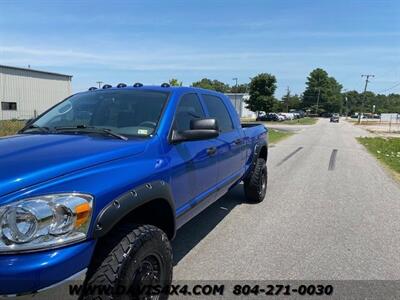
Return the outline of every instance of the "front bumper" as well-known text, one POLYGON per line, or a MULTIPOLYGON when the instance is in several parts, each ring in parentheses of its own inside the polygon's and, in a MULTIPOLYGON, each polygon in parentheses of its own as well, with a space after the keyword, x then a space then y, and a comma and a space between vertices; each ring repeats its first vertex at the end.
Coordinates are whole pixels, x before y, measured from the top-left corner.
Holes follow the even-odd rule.
POLYGON ((33 299, 42 300, 52 300, 56 299, 61 300, 75 300, 79 299, 79 295, 75 293, 71 293, 71 286, 82 286, 86 276, 87 269, 85 269, 62 281, 50 286, 40 290, 26 294, 8 295, 4 295, 0 296, 0 300, 35 300, 33 299))
POLYGON ((78 274, 82 277, 82 272, 89 266, 95 245, 95 241, 86 241, 86 242, 46 251, 5 255, 0 255, 0 295, 11 296, 28 294, 37 292, 56 285, 68 279, 73 278, 78 274))

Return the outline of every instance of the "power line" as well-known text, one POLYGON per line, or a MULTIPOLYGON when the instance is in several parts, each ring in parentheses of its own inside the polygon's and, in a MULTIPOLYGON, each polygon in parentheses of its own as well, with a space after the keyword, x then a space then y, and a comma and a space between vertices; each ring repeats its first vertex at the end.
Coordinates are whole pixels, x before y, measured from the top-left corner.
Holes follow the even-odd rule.
POLYGON ((400 86, 400 82, 397 83, 391 87, 385 89, 377 92, 378 93, 383 93, 393 89, 397 87, 398 86, 400 86))

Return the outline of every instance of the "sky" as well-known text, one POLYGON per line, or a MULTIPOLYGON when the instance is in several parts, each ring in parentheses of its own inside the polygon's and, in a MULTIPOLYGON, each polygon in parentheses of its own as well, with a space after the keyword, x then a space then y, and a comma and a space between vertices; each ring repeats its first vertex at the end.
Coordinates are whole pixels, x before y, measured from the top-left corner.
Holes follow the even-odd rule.
POLYGON ((145 84, 161 84, 173 77, 183 81, 184 86, 205 77, 219 80, 232 85, 236 76, 240 84, 248 82, 250 77, 263 72, 276 75, 278 88, 275 96, 281 97, 288 87, 294 93, 303 93, 309 72, 320 66, 340 82, 345 89, 362 91, 364 82, 360 74, 375 74, 367 89, 381 93, 400 92, 400 0, 236 0, 224 1, 212 0, 124 1, 0 0, 0 64, 25 67, 73 75, 72 85, 74 93, 84 90, 100 81, 110 84, 141 82, 145 84))

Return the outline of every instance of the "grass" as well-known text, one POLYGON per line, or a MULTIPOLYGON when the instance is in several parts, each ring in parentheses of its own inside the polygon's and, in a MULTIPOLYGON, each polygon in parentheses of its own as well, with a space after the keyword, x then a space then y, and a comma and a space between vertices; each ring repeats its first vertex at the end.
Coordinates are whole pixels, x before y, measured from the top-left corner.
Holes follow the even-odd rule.
POLYGON ((400 178, 400 138, 393 138, 371 137, 360 137, 356 139, 360 142, 360 143, 366 147, 368 151, 372 154, 380 161, 390 169, 395 172, 397 178, 400 178))
MULTIPOLYGON (((287 120, 279 122, 275 121, 276 122, 270 121, 263 122, 261 123, 270 124, 277 124, 296 125, 314 125, 318 120, 318 118, 304 117, 304 118, 292 120, 287 120)), ((241 118, 241 122, 243 123, 252 122, 256 122, 254 118, 253 119, 249 118, 241 118)))
POLYGON ((3 120, 5 121, 0 121, 0 136, 12 135, 16 133, 17 131, 23 127, 24 123, 23 121, 13 120, 3 120))
POLYGON ((317 118, 303 117, 305 118, 291 120, 287 120, 279 122, 266 122, 264 123, 271 124, 278 124, 295 125, 314 125, 318 120, 317 118))
POLYGON ((289 137, 295 133, 290 132, 273 129, 269 129, 269 143, 274 144, 284 139, 289 137))

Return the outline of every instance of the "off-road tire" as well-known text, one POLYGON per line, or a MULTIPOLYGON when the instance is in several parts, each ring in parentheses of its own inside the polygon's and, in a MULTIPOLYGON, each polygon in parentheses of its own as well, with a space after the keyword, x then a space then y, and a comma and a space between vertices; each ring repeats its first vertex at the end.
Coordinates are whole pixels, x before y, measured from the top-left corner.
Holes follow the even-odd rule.
POLYGON ((244 181, 244 189, 246 197, 248 201, 254 203, 258 203, 263 201, 265 197, 267 189, 268 173, 265 159, 261 158, 258 158, 254 167, 251 173, 247 177, 244 181))
POLYGON ((137 291, 137 284, 139 278, 145 281, 143 284, 147 286, 152 285, 163 287, 171 284, 173 263, 172 258, 172 249, 167 236, 163 231, 156 227, 151 225, 123 225, 112 231, 99 246, 94 255, 93 261, 89 267, 85 285, 86 288, 90 287, 106 286, 113 292, 109 295, 103 295, 94 293, 81 295, 81 299, 95 300, 128 299, 167 299, 168 295, 164 293, 155 298, 140 296, 135 292, 128 294, 120 292, 124 289, 137 291), (160 280, 155 282, 153 281, 155 276, 151 271, 158 268, 160 280), (147 275, 149 270, 151 275, 147 275))

